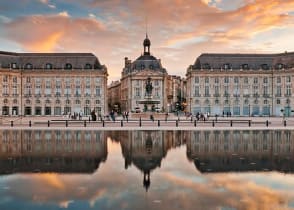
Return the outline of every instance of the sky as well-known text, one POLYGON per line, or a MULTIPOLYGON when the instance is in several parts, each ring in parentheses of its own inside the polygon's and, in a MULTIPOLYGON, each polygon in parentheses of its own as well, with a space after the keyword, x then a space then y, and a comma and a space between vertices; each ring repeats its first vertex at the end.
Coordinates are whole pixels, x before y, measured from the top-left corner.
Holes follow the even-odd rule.
POLYGON ((25 52, 89 52, 94 53, 102 64, 106 65, 109 75, 108 82, 120 79, 125 57, 135 61, 143 52, 143 42, 147 30, 151 43, 151 54, 161 60, 163 66, 170 74, 184 77, 188 66, 194 63, 197 57, 202 53, 280 53, 294 51, 294 0, 82 0, 0 0, 0 51, 25 52))

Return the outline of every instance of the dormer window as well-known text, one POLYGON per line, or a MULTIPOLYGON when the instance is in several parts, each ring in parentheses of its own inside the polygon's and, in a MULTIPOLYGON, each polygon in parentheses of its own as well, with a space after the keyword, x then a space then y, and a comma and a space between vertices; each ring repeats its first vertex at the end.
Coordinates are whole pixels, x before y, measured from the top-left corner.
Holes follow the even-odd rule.
POLYGON ((277 65, 276 63, 276 69, 279 69, 280 70, 284 68, 284 65, 282 63, 278 63, 277 65))
POLYGON ((66 63, 64 69, 70 70, 71 68, 72 70, 72 64, 68 63, 66 63))
POLYGON ((141 66, 141 70, 145 69, 145 65, 143 63, 141 66))
POLYGON ((202 69, 210 69, 210 65, 207 63, 206 63, 202 65, 202 69))
POLYGON ((92 69, 92 65, 88 63, 87 63, 84 68, 85 69, 92 69))
POLYGON ((16 69, 17 68, 17 64, 15 63, 11 63, 11 67, 12 69, 16 69))
POLYGON ((148 66, 150 67, 149 68, 153 70, 154 68, 152 64, 148 66))
POLYGON ((32 69, 33 67, 34 66, 30 63, 28 63, 25 65, 25 69, 32 69))
POLYGON ((224 64, 224 69, 226 70, 231 69, 231 65, 229 63, 225 63, 227 64, 224 64))
POLYGON ((54 66, 50 63, 47 63, 45 67, 47 69, 52 69, 53 67, 54 66))
POLYGON ((262 64, 261 67, 262 70, 269 70, 269 65, 267 64, 262 64))
POLYGON ((242 64, 241 68, 243 69, 241 70, 249 70, 249 65, 247 64, 242 64))

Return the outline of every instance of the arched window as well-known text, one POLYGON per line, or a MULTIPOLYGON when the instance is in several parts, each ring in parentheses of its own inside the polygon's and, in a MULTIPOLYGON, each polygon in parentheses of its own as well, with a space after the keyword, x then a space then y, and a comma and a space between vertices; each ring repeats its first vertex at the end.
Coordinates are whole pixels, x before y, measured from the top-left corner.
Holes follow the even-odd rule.
POLYGON ((32 69, 33 67, 34 66, 30 63, 28 63, 25 65, 25 69, 32 69))
POLYGON ((18 102, 17 98, 16 100, 15 98, 13 101, 14 104, 17 104, 18 102))
POLYGON ((80 100, 76 100, 75 103, 77 104, 81 104, 80 100))
POLYGON ((200 102, 197 98, 195 101, 195 104, 200 104, 200 102))
POLYGON ((36 104, 40 104, 40 100, 36 100, 36 104))
POLYGON ((3 102, 5 104, 9 103, 8 102, 8 99, 4 99, 3 102))
POLYGON ((84 69, 92 69, 92 65, 88 63, 86 64, 85 65, 84 69))
POLYGON ((96 100, 96 104, 100 104, 100 100, 96 100))
POLYGON ((45 66, 46 69, 52 69, 53 67, 54 66, 50 63, 47 63, 45 66))
POLYGON ((72 102, 70 100, 66 100, 66 104, 70 104, 72 102))
POLYGON ((244 99, 244 104, 247 105, 249 104, 249 102, 247 98, 245 101, 244 99))
POLYGON ((50 104, 51 102, 48 98, 45 102, 46 104, 50 104))
POLYGON ((26 104, 30 104, 31 103, 29 99, 28 98, 25 102, 26 104))
POLYGON ((58 98, 55 103, 58 104, 60 104, 60 100, 58 98))
POLYGON ((90 104, 90 100, 86 100, 85 104, 86 103, 88 106, 90 104))
POLYGON ((64 69, 70 70, 71 68, 72 70, 72 64, 68 63, 66 63, 64 69))

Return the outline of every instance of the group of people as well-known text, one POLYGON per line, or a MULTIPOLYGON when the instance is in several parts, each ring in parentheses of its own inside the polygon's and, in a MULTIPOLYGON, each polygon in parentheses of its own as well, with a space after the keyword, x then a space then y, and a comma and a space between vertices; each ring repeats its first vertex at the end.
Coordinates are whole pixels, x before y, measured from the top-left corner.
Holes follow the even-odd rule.
MULTIPOLYGON (((82 112, 76 113, 78 112, 74 112, 73 115, 70 111, 67 115, 68 118, 71 119, 77 120, 81 120, 83 115, 82 112)), ((63 112, 63 116, 66 116, 65 112, 64 114, 63 112)))

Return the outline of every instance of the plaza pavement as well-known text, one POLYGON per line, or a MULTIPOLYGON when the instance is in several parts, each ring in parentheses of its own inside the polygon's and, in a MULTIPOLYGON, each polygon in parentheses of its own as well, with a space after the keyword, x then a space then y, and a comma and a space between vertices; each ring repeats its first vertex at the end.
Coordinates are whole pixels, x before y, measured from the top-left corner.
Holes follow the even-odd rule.
POLYGON ((294 117, 289 117, 285 118, 281 117, 217 117, 219 118, 211 117, 205 121, 198 121, 194 118, 189 118, 182 116, 169 115, 166 121, 164 117, 152 120, 148 119, 144 119, 140 121, 139 119, 130 117, 128 122, 120 116, 116 117, 115 122, 108 119, 101 121, 90 121, 88 116, 83 117, 81 120, 72 120, 67 117, 57 116, 24 117, 0 117, 0 129, 29 129, 36 130, 40 129, 45 130, 55 129, 68 130, 139 130, 294 130, 294 117))

